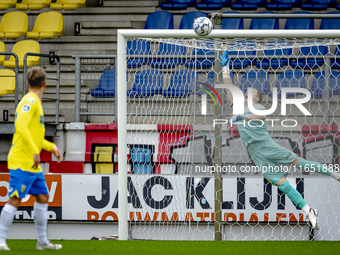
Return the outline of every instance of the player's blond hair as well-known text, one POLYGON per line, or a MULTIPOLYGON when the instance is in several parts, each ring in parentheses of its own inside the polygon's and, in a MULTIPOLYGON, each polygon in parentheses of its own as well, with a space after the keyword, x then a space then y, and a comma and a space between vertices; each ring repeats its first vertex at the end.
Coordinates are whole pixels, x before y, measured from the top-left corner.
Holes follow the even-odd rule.
POLYGON ((41 88, 45 82, 46 74, 45 70, 41 67, 37 66, 33 67, 31 67, 26 73, 26 77, 30 87, 37 88, 41 88))
POLYGON ((262 94, 258 89, 254 88, 251 88, 255 90, 256 90, 258 98, 259 98, 259 102, 257 103, 261 103, 262 99, 262 94))

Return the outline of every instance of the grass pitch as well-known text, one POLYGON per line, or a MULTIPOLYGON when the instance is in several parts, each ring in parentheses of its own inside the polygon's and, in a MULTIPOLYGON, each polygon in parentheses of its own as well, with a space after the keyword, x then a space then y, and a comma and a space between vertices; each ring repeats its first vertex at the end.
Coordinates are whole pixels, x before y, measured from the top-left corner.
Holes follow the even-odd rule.
POLYGON ((0 253, 21 254, 29 255, 32 254, 47 254, 56 253, 59 255, 69 254, 76 255, 78 254, 83 255, 103 254, 107 255, 112 254, 122 254, 127 255, 131 254, 144 255, 149 255, 153 254, 162 255, 173 254, 171 255, 212 254, 229 254, 233 255, 240 254, 245 254, 250 255, 259 254, 263 255, 270 254, 280 255, 309 254, 328 254, 326 255, 338 254, 340 249, 340 242, 334 241, 243 241, 152 241, 116 241, 108 240, 104 241, 90 240, 54 240, 53 242, 62 244, 64 249, 57 251, 39 251, 35 250, 36 240, 8 240, 7 243, 11 250, 10 252, 0 251, 0 253))

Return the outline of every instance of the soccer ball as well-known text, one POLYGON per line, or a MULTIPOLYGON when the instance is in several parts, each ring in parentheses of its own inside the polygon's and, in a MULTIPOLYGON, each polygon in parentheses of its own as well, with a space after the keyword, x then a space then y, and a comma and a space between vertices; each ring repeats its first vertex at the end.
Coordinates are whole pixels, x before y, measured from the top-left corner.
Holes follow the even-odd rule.
POLYGON ((213 26, 212 22, 206 17, 200 17, 196 19, 195 20, 193 26, 195 33, 200 36, 205 36, 210 34, 212 30, 213 26))

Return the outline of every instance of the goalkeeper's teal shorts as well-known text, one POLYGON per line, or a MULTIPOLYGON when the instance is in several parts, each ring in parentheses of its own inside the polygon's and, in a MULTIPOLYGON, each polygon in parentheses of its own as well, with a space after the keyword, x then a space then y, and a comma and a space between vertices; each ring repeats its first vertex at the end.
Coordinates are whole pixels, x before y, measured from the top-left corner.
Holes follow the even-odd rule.
POLYGON ((268 140, 254 143, 250 143, 247 147, 249 153, 252 159, 263 175, 268 181, 274 185, 283 177, 287 177, 291 163, 298 157, 296 154, 281 146, 272 139, 268 140))

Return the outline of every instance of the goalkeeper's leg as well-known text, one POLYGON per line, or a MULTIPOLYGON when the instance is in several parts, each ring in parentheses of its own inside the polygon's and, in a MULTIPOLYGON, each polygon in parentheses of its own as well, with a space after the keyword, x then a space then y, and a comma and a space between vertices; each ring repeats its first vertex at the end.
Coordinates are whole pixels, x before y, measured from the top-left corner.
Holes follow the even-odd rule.
POLYGON ((290 184, 287 180, 286 177, 283 177, 278 180, 274 180, 276 179, 274 178, 271 179, 273 183, 276 182, 275 184, 278 188, 280 190, 287 195, 289 199, 303 211, 310 222, 312 226, 313 230, 317 228, 317 221, 318 211, 309 207, 300 193, 293 187, 290 184))
POLYGON ((292 162, 291 166, 292 165, 299 169, 307 171, 313 171, 332 177, 340 182, 340 173, 333 171, 333 169, 327 167, 317 162, 315 162, 309 161, 299 157, 298 157, 292 162))

